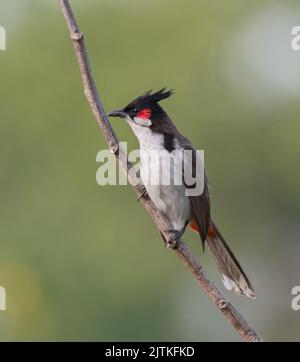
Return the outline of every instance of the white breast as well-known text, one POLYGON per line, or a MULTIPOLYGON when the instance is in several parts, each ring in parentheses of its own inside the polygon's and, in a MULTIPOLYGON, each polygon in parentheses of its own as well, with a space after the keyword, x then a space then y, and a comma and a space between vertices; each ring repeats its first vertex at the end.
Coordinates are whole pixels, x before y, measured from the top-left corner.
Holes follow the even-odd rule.
MULTIPOLYGON (((172 156, 164 147, 164 136, 158 133, 152 132, 151 128, 141 126, 129 121, 130 125, 138 139, 140 144, 140 175, 143 182, 150 197, 158 209, 166 215, 174 230, 181 230, 190 219, 191 209, 189 198, 185 194, 185 186, 182 184, 178 185, 174 180, 174 176, 178 172, 182 172, 181 162, 174 162, 174 158, 171 162, 172 156)), ((182 152, 177 152, 175 157, 182 157, 182 152)))

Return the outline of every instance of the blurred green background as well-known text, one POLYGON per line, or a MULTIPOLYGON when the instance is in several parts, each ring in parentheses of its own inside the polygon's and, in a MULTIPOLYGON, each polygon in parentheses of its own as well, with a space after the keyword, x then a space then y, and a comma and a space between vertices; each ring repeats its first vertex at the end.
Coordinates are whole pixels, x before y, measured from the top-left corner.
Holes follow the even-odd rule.
MULTIPOLYGON (((234 341, 240 338, 201 290, 172 252, 164 248, 153 223, 129 186, 100 186, 96 184, 96 153, 106 146, 83 95, 80 76, 65 23, 55 0, 0 0, 0 23, 7 31, 7 51, 0 51, 0 110, 1 120, 0 143, 0 284, 7 290, 7 311, 0 313, 0 340, 42 340, 234 341)), ((167 86, 177 93, 163 105, 179 128, 200 149, 204 149, 206 165, 210 179, 214 217, 250 278, 257 293, 257 300, 253 301, 225 292, 246 318, 266 340, 300 340, 300 313, 291 309, 291 288, 300 284, 299 260, 300 172, 299 167, 300 53, 291 49, 291 28, 300 24, 299 1, 235 0, 222 1, 136 0, 72 0, 72 6, 85 37, 94 74, 106 111, 122 106, 145 90, 167 86)), ((215 266, 208 253, 202 254, 199 237, 187 231, 185 238, 211 276, 224 291, 215 266)), ((129 140, 131 149, 138 144, 125 124, 115 119, 113 125, 121 140, 129 140)))

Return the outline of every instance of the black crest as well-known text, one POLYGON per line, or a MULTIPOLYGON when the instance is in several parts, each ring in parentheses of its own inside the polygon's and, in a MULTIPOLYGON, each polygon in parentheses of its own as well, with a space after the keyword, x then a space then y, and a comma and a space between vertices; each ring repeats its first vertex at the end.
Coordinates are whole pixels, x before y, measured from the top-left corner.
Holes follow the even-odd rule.
POLYGON ((152 104, 157 103, 171 96, 174 92, 173 90, 166 90, 166 88, 164 88, 160 90, 154 93, 153 94, 151 89, 135 99, 127 105, 126 109, 137 107, 143 104, 152 104))

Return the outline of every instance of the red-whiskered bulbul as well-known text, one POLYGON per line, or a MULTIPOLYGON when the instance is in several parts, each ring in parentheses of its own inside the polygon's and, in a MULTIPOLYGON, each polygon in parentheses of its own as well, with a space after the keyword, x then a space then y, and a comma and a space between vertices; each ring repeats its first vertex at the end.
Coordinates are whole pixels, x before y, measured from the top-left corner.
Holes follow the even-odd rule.
MULTIPOLYGON (((203 191, 200 195, 194 196, 187 195, 187 186, 184 181, 179 185, 171 182, 169 185, 161 183, 152 184, 148 182, 144 182, 147 193, 159 211, 165 215, 172 226, 176 238, 180 237, 184 232, 187 225, 192 229, 200 234, 203 245, 206 243, 218 266, 219 270, 222 275, 224 285, 227 289, 250 298, 255 298, 255 293, 248 278, 243 271, 239 263, 225 241, 222 235, 211 218, 210 199, 207 176, 204 172, 204 186, 203 191)), ((149 91, 138 97, 131 102, 123 109, 111 112, 107 116, 123 118, 130 125, 140 144, 140 174, 142 181, 146 174, 150 173, 155 174, 160 173, 164 177, 164 170, 160 170, 160 163, 151 160, 145 158, 146 153, 155 150, 160 150, 167 154, 177 150, 189 150, 196 153, 196 150, 188 139, 179 133, 176 127, 158 102, 171 96, 173 92, 164 88, 155 93, 149 91)), ((193 172, 201 167, 193 157, 192 166, 193 172)))

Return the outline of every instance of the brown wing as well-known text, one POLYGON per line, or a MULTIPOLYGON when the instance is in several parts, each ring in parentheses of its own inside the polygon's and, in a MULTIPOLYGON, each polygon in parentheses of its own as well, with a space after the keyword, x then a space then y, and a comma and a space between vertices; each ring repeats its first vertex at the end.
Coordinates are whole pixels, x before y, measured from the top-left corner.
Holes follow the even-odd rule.
MULTIPOLYGON (((246 296, 250 298, 255 298, 255 293, 250 282, 236 258, 225 241, 221 233, 211 219, 210 206, 210 199, 207 176, 204 171, 204 187, 202 195, 193 196, 189 196, 192 210, 192 221, 190 224, 193 230, 197 231, 200 235, 204 249, 205 241, 207 242, 209 250, 217 263, 219 270, 222 274, 223 282, 226 288, 235 292, 246 296)), ((205 166, 197 164, 196 151, 186 138, 185 141, 182 147, 185 150, 191 150, 193 155, 192 162, 184 162, 184 167, 194 170, 205 166)), ((188 172, 192 172, 189 169, 188 172)))
MULTIPOLYGON (((199 232, 202 242, 204 249, 204 245, 211 222, 210 205, 210 199, 208 185, 208 180, 205 170, 204 173, 204 188, 202 194, 195 196, 189 196, 191 204, 192 212, 192 217, 194 221, 198 224, 199 228, 199 232)), ((184 172, 192 172, 192 175, 195 175, 195 170, 198 170, 205 165, 196 164, 200 161, 196 157, 196 150, 190 143, 186 143, 182 145, 183 150, 188 150, 192 151, 192 162, 184 162, 184 172)), ((192 186, 185 185, 187 188, 191 188, 192 186)))

